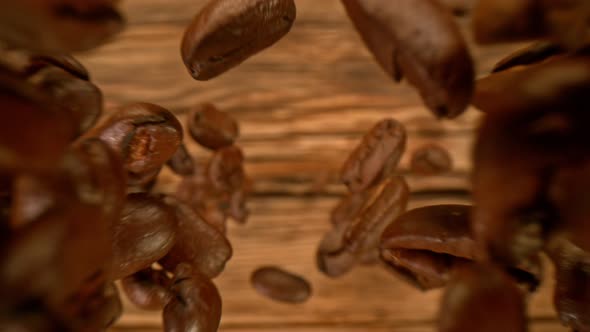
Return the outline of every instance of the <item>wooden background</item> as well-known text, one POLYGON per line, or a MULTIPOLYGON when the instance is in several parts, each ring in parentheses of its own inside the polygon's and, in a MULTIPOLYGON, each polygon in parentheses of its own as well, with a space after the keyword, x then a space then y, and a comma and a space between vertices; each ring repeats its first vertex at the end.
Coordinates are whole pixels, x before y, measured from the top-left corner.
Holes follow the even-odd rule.
MULTIPOLYGON (((402 160, 401 173, 406 174, 412 190, 412 207, 447 202, 469 202, 470 147, 479 116, 477 110, 471 110, 455 121, 437 121, 421 104, 415 92, 407 84, 395 85, 375 65, 347 20, 338 0, 297 0, 298 17, 290 34, 273 47, 250 59, 239 67, 209 82, 198 82, 191 79, 180 59, 179 45, 183 30, 205 1, 199 0, 125 0, 122 6, 130 21, 127 30, 111 43, 93 52, 80 55, 81 61, 88 66, 94 79, 105 92, 108 107, 135 101, 151 102, 167 107, 182 119, 187 109, 198 102, 212 102, 236 117, 242 126, 239 143, 245 150, 248 174, 255 180, 255 193, 250 202, 252 216, 247 226, 230 225, 229 235, 234 247, 234 255, 222 276, 215 280, 223 296, 223 315, 220 331, 271 331, 412 332, 433 331, 440 291, 422 293, 407 286, 379 268, 357 268, 342 279, 332 280, 319 273, 314 265, 314 252, 322 235, 329 227, 328 214, 344 187, 337 182, 336 175, 342 161, 367 129, 383 117, 393 117, 406 124, 409 134, 408 151, 425 143, 436 142, 446 146, 453 156, 455 167, 448 175, 426 178, 407 174, 407 156, 402 160), (301 305, 287 305, 273 302, 256 294, 248 283, 251 271, 263 264, 279 265, 308 278, 313 285, 314 294, 310 301, 301 305)), ((552 277, 549 270, 542 290, 531 298, 529 309, 533 331, 565 331, 555 320, 551 302, 552 277)), ((112 331, 160 331, 161 314, 141 311, 126 303, 126 314, 112 331)), ((471 48, 481 74, 489 71, 494 62, 517 45, 507 45, 493 48, 471 48)), ((172 191, 174 178, 165 172, 160 188, 172 191)), ((188 149, 205 159, 207 154, 192 142, 188 149)), ((467 19, 461 19, 461 26, 468 27, 467 19)))

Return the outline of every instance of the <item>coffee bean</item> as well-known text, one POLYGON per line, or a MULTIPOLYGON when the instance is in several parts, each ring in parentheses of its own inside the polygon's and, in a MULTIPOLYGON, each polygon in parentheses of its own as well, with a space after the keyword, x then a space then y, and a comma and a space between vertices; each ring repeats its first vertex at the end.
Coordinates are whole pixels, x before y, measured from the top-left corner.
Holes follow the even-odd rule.
POLYGON ((365 135, 360 143, 349 156, 343 166, 340 174, 342 182, 346 185, 351 192, 360 192, 366 189, 385 178, 394 172, 401 157, 405 149, 406 141, 406 133, 402 124, 392 119, 385 119, 380 121, 365 135))
POLYGON ((425 105, 438 117, 454 118, 463 113, 470 102, 474 84, 474 74, 473 63, 466 44, 450 12, 435 0, 421 1, 419 6, 412 0, 400 0, 383 2, 379 0, 343 0, 346 10, 368 46, 380 64, 394 79, 399 80, 402 76, 398 69, 419 92, 425 105))
POLYGON ((350 271, 357 262, 357 256, 346 248, 345 236, 348 228, 348 223, 339 223, 332 228, 332 229, 325 233, 316 251, 316 265, 319 271, 328 276, 334 278, 340 277, 350 271))
POLYGON ((187 120, 187 126, 192 137, 199 144, 207 148, 215 150, 229 146, 233 144, 239 134, 239 128, 237 122, 227 112, 219 111, 213 104, 205 103, 196 106, 189 112, 187 120))
POLYGON ((193 159, 189 152, 184 144, 181 144, 176 152, 172 156, 170 160, 168 160, 167 164, 173 172, 178 175, 185 176, 189 176, 194 174, 195 168, 195 164, 193 159))
POLYGON ((427 144, 413 151, 411 158, 411 168, 412 172, 422 175, 436 175, 448 172, 452 169, 452 160, 447 150, 436 144, 427 144))
POLYGON ((155 270, 151 268, 147 268, 124 278, 121 281, 121 286, 127 297, 134 305, 144 310, 161 310, 172 298, 172 294, 169 289, 171 281, 163 270, 155 270))
POLYGON ((27 78, 48 67, 55 67, 59 68, 81 80, 90 81, 90 75, 88 71, 80 62, 70 55, 33 55, 29 57, 29 62, 25 70, 27 78))
POLYGON ((181 48, 182 58, 187 68, 193 77, 198 80, 207 80, 215 77, 238 65, 255 54, 274 44, 284 36, 290 29, 296 17, 296 8, 293 0, 247 0, 237 2, 233 0, 211 0, 197 15, 185 32, 181 48))
POLYGON ((244 161, 244 157, 241 149, 235 146, 231 146, 219 150, 214 154, 209 163, 208 168, 208 175, 214 189, 221 192, 232 192, 241 188, 245 181, 245 174, 243 166, 244 161))
POLYGON ((311 295, 312 291, 311 286, 308 281, 301 277, 274 266, 265 266, 254 271, 251 276, 251 283, 258 293, 271 299, 281 302, 296 304, 306 302, 311 295))
POLYGON ((543 41, 539 42, 536 42, 512 53, 502 59, 495 64, 492 73, 498 72, 513 68, 513 67, 529 65, 541 62, 551 57, 564 53, 565 51, 562 47, 552 42, 543 41))
POLYGON ((442 332, 453 332, 476 331, 486 332, 497 331, 507 331, 522 332, 527 331, 527 322, 523 297, 521 292, 510 278, 500 270, 493 267, 485 266, 471 266, 459 271, 448 286, 443 296, 438 317, 438 330, 442 332))
POLYGON ((164 332, 188 332, 192 331, 213 332, 217 332, 221 317, 221 298, 219 293, 212 281, 196 272, 192 271, 190 267, 186 264, 180 264, 176 269, 171 291, 174 295, 171 300, 165 307, 163 312, 164 332))

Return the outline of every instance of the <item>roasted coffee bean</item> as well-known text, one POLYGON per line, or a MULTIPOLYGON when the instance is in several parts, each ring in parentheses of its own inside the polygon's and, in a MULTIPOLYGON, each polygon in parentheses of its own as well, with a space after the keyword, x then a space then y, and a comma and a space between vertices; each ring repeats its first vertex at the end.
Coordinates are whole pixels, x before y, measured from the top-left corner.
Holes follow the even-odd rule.
POLYGON ((311 295, 312 291, 311 286, 307 280, 300 276, 296 275, 274 266, 265 266, 254 271, 251 276, 251 283, 255 290, 260 294, 276 301, 295 304, 307 301, 311 295))
POLYGON ((128 195, 120 220, 114 226, 113 234, 114 247, 113 280, 127 276, 149 267, 152 263, 165 256, 175 244, 177 225, 176 215, 174 209, 164 202, 162 197, 143 193, 128 195))
POLYGON ((512 41, 528 40, 543 37, 546 33, 543 21, 542 9, 540 7, 541 1, 533 0, 479 0, 476 5, 473 13, 472 28, 476 41, 483 44, 512 41))
POLYGON ((178 228, 176 232, 176 241, 173 247, 170 251, 160 262, 167 270, 173 270, 179 263, 189 263, 194 270, 208 278, 213 278, 219 275, 223 270, 227 261, 231 258, 233 252, 231 245, 226 237, 209 224, 190 206, 170 196, 166 198, 166 203, 175 208, 178 222, 178 228))
POLYGON ((25 71, 27 77, 34 75, 41 70, 51 66, 59 68, 81 80, 90 81, 90 76, 86 68, 77 60, 73 57, 69 55, 33 55, 29 57, 29 62, 25 71))
POLYGON ((367 13, 364 10, 357 0, 341 0, 344 7, 350 19, 366 46, 382 69, 396 82, 400 82, 403 77, 403 71, 397 58, 396 42, 392 37, 377 20, 375 20, 367 13))
POLYGON ((100 138, 121 155, 128 172, 140 175, 152 172, 160 168, 172 157, 179 147, 182 141, 182 129, 181 125, 171 112, 157 105, 146 103, 136 103, 121 107, 103 123, 86 134, 87 136, 100 138))
POLYGON ((121 281, 121 286, 127 297, 132 303, 141 309, 146 310, 161 310, 172 298, 172 294, 169 289, 171 281, 163 270, 156 270, 151 268, 147 268, 124 278, 121 281))
POLYGON ((11 111, 5 111, 5 117, 0 123, 0 146, 2 146, 2 158, 0 158, 0 170, 11 172, 16 171, 39 170, 55 168, 62 156, 66 152, 67 146, 73 137, 76 129, 67 120, 67 114, 58 109, 48 96, 44 95, 31 84, 19 78, 17 74, 0 67, 0 104, 3 109, 11 111), (51 139, 38 139, 41 137, 51 137, 51 139))
POLYGON ((447 150, 441 146, 434 144, 427 144, 413 151, 411 158, 411 168, 412 172, 422 175, 436 175, 448 172, 452 169, 452 160, 447 150))
POLYGON ((10 45, 31 50, 43 54, 61 54, 91 49, 105 43, 123 28, 124 20, 114 6, 116 0, 23 0, 21 1, 4 1, 0 5, 0 39, 6 42, 10 45))
POLYGON ((178 149, 167 163, 171 170, 175 173, 182 176, 189 176, 194 174, 195 168, 195 164, 193 159, 189 152, 184 144, 181 144, 178 149))
POLYGON ((118 290, 114 283, 109 283, 100 288, 96 293, 92 294, 79 308, 79 312, 76 318, 72 321, 70 321, 70 325, 73 325, 75 331, 104 331, 114 324, 121 316, 123 312, 123 307, 120 299, 118 290))
POLYGON ((417 88, 426 106, 438 117, 454 118, 463 113, 470 102, 474 84, 474 72, 472 60, 465 42, 450 12, 436 0, 421 1, 418 6, 413 0, 400 0, 383 2, 379 0, 342 0, 349 14, 375 57, 387 71, 389 75, 397 79, 402 76, 398 73, 398 67, 411 85, 417 88))
POLYGON ((347 249, 358 254, 370 252, 375 252, 378 258, 379 243, 383 232, 386 227, 401 214, 405 212, 410 192, 407 184, 403 177, 399 176, 395 176, 381 183, 377 186, 371 189, 363 209, 358 218, 349 225, 346 236, 347 249))
MULTIPOLYGON (((383 233, 381 240, 381 257, 385 264, 397 275, 402 277, 413 285, 424 290, 445 286, 449 281, 453 273, 459 269, 473 265, 473 261, 476 257, 476 245, 470 232, 470 216, 473 209, 467 205, 436 205, 414 209, 402 215, 390 224, 383 233)), ((536 256, 518 265, 505 268, 518 282, 522 284, 530 291, 534 291, 542 279, 542 271, 540 260, 536 256)))
POLYGON ((392 119, 385 119, 380 121, 365 135, 360 143, 350 155, 344 164, 340 174, 342 182, 346 185, 351 192, 360 192, 367 189, 374 184, 382 180, 393 173, 405 149, 406 141, 406 133, 402 124, 392 119))
POLYGON ((564 53, 564 49, 560 46, 552 42, 542 41, 540 42, 536 42, 516 51, 502 59, 496 64, 492 70, 492 73, 498 72, 513 68, 513 67, 530 65, 541 62, 553 56, 564 53))
POLYGON ((171 290, 174 295, 171 300, 165 307, 163 312, 164 328, 164 332, 189 332, 193 331, 206 332, 217 332, 221 317, 221 298, 219 293, 213 282, 209 279, 194 271, 186 264, 180 264, 175 271, 175 275, 171 290))
POLYGON ((567 326, 576 331, 590 331, 590 311, 588 304, 590 297, 590 253, 579 248, 564 237, 558 236, 550 241, 547 247, 546 251, 553 262, 555 266, 555 288, 553 301, 556 310, 562 323, 567 326))
POLYGON ((230 193, 240 189, 244 184, 245 178, 245 174, 243 166, 244 161, 244 157, 241 149, 235 146, 230 146, 216 151, 209 163, 207 173, 214 189, 218 191, 230 193))
POLYGON ((187 119, 187 127, 192 137, 196 142, 205 147, 214 150, 220 149, 232 145, 235 141, 239 134, 239 128, 235 119, 226 112, 218 110, 213 104, 207 103, 196 105, 189 113, 187 119))
POLYGON ((353 193, 349 193, 341 199, 336 206, 332 209, 331 214, 330 221, 334 227, 338 225, 343 223, 348 224, 355 220, 365 205, 366 200, 368 195, 368 191, 362 191, 364 192, 353 193))
POLYGON ((485 332, 500 331, 523 332, 527 331, 527 322, 525 310, 525 305, 522 294, 511 279, 500 270, 490 266, 479 266, 475 265, 458 271, 444 293, 438 317, 438 331, 445 332, 457 332, 474 331, 485 332))
POLYGON ((185 32, 181 48, 182 58, 187 68, 193 77, 198 80, 207 80, 215 77, 238 65, 255 54, 271 46, 283 37, 290 29, 296 17, 296 8, 293 0, 246 0, 242 1, 228 0, 211 0, 197 15, 185 32))
POLYGON ((319 271, 328 276, 334 278, 340 277, 350 271, 357 262, 357 256, 346 248, 345 235, 348 228, 348 223, 339 223, 326 233, 324 235, 316 251, 316 264, 319 271))
POLYGON ((74 126, 78 129, 78 135, 82 134, 92 127, 98 119, 102 112, 103 100, 101 91, 92 83, 86 80, 82 80, 59 68, 55 67, 50 67, 42 70, 29 78, 40 90, 51 96, 56 104, 67 113, 74 126))
POLYGON ((509 114, 544 111, 549 110, 576 109, 585 108, 589 103, 586 97, 590 91, 590 57, 584 56, 562 56, 550 59, 521 68, 498 72, 478 80, 473 102, 474 106, 488 113, 509 114))
POLYGON ((230 198, 229 211, 229 216, 236 222, 241 224, 245 224, 247 222, 250 212, 246 205, 247 198, 251 189, 246 187, 248 185, 244 185, 232 193, 230 198))

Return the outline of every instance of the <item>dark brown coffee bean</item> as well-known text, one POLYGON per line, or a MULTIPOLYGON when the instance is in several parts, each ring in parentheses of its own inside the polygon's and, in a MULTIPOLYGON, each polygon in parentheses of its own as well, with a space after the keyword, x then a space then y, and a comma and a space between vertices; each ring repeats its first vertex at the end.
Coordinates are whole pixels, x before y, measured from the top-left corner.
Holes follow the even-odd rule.
POLYGON ((44 95, 31 84, 19 78, 17 74, 0 67, 0 104, 3 109, 11 111, 4 113, 5 118, 0 123, 0 145, 3 149, 2 157, 0 161, 0 169, 7 171, 41 170, 55 167, 65 152, 68 144, 75 135, 75 129, 68 120, 66 113, 61 111, 54 105, 49 97, 44 95), (51 139, 38 139, 41 137, 51 137, 51 139))
POLYGON ((25 70, 27 78, 48 67, 57 67, 76 77, 81 80, 90 81, 90 76, 86 68, 77 60, 73 57, 69 55, 34 55, 30 57, 29 64, 25 70))
POLYGON ((144 310, 161 310, 172 299, 172 294, 169 289, 171 281, 163 270, 155 270, 151 268, 147 268, 124 278, 121 281, 122 288, 131 303, 144 310))
POLYGON ((537 42, 518 50, 498 61, 492 70, 492 73, 498 72, 513 68, 513 67, 530 65, 541 62, 553 56, 561 54, 565 51, 562 47, 552 42, 543 41, 537 42))
POLYGON ((173 270, 178 264, 183 263, 190 264, 193 269, 208 278, 213 278, 219 275, 223 270, 227 261, 231 258, 233 252, 231 245, 226 237, 209 224, 190 206, 170 196, 165 199, 169 205, 175 208, 178 222, 178 228, 176 234, 176 241, 173 247, 170 251, 160 262, 167 270, 173 270))
POLYGON ((186 264, 180 264, 175 271, 175 275, 171 290, 174 295, 171 300, 165 307, 163 312, 164 328, 164 332, 189 332, 193 331, 206 332, 217 332, 221 317, 221 309, 222 303, 220 295, 213 282, 209 279, 195 272, 186 264))
POLYGON ((44 54, 61 54, 87 50, 105 43, 123 28, 124 20, 114 6, 116 0, 25 0, 16 2, 3 2, 0 7, 0 38, 10 45, 35 51, 44 54))
POLYGON ((146 268, 167 254, 174 245, 177 226, 177 222, 174 209, 165 203, 161 197, 140 193, 128 195, 127 199, 119 221, 114 227, 113 234, 114 247, 113 280, 128 276, 146 268))
POLYGON ((171 112, 159 106, 147 103, 136 103, 121 107, 109 118, 102 124, 88 132, 85 136, 96 137, 100 138, 121 155, 128 172, 142 175, 160 168, 172 157, 179 147, 182 141, 182 129, 181 125, 171 112))
POLYGON ((397 57, 396 43, 392 37, 378 21, 373 19, 369 14, 365 12, 363 8, 357 0, 342 0, 342 3, 348 15, 354 26, 359 33, 363 41, 377 62, 381 67, 394 81, 398 82, 402 80, 403 76, 403 72, 399 64, 397 57))
POLYGON ((411 158, 411 168, 412 172, 422 175, 436 175, 448 172, 452 169, 452 160, 447 150, 444 148, 436 144, 427 144, 413 151, 411 158))
POLYGON ((476 41, 483 44, 512 41, 527 40, 539 38, 545 35, 545 28, 543 22, 543 17, 540 5, 541 1, 531 0, 479 0, 476 5, 473 14, 472 27, 476 41))
POLYGON ((245 174, 243 166, 244 161, 244 157, 241 149, 235 146, 231 146, 218 150, 212 157, 208 166, 208 175, 214 189, 221 192, 232 192, 238 190, 243 186, 245 179, 245 174))
POLYGON ((367 189, 374 184, 382 180, 393 173, 405 149, 406 141, 406 133, 402 124, 392 119, 385 119, 380 121, 365 135, 360 143, 350 155, 344 164, 340 174, 342 182, 346 185, 351 192, 360 192, 367 189))
POLYGON ((488 113, 511 114, 549 110, 567 109, 585 107, 586 97, 590 91, 590 57, 582 56, 560 56, 521 68, 516 68, 492 74, 488 76, 478 80, 473 102, 474 106, 488 113))
POLYGON ((296 275, 274 266, 265 266, 254 271, 251 276, 251 284, 259 294, 279 302, 292 303, 302 303, 308 300, 312 292, 311 286, 307 280, 300 276, 296 275))
POLYGON ((171 170, 175 173, 182 176, 189 176, 194 174, 195 168, 195 164, 193 159, 189 152, 184 144, 181 144, 178 149, 167 163, 171 170))
POLYGON ((443 296, 438 317, 438 331, 445 332, 461 332, 470 331, 493 332, 500 331, 523 332, 527 331, 527 322, 525 310, 525 305, 522 294, 511 279, 500 270, 490 266, 471 266, 459 271, 448 286, 443 296))
POLYGON ((357 262, 357 256, 346 248, 345 236, 348 228, 348 223, 339 223, 326 233, 324 235, 320 243, 316 252, 316 263, 318 270, 329 277, 336 278, 345 274, 351 270, 357 262))
POLYGON ((553 300, 555 308, 562 323, 575 331, 590 331, 590 309, 587 304, 590 299, 590 253, 576 246, 567 239, 563 237, 557 237, 548 244, 546 252, 554 263, 555 267, 555 278, 556 282, 553 300))
POLYGON ((82 134, 92 127, 98 119, 102 112, 103 102, 102 92, 92 83, 86 80, 82 80, 59 68, 55 67, 47 67, 28 79, 32 82, 42 91, 51 96, 56 104, 67 113, 74 126, 78 128, 78 135, 82 134))
POLYGON ((183 60, 192 77, 198 80, 207 80, 213 78, 238 65, 255 54, 271 46, 283 37, 290 29, 296 17, 296 8, 293 0, 247 0, 237 2, 233 0, 211 0, 194 19, 185 32, 182 43, 181 51, 183 60))
POLYGON ((218 110, 213 104, 208 103, 204 103, 194 107, 189 113, 187 119, 187 127, 193 139, 201 145, 207 148, 215 150, 232 145, 235 141, 239 134, 239 128, 235 119, 226 112, 218 110))
MULTIPOLYGON (((460 269, 474 264, 473 261, 476 257, 476 245, 470 232, 470 216, 472 212, 472 207, 465 205, 436 205, 414 209, 402 215, 390 224, 383 233, 381 240, 381 256, 386 265, 397 275, 402 277, 413 285, 421 289, 431 289, 445 286, 449 281, 453 273, 460 269)), ((516 281, 529 291, 534 291, 540 283, 542 276, 542 268, 540 262, 536 256, 516 265, 506 267, 506 271, 512 275, 516 281)))
POLYGON ((421 1, 419 6, 412 0, 400 0, 384 2, 377 0, 343 0, 346 8, 369 47, 383 67, 387 69, 391 77, 400 78, 396 68, 401 68, 403 75, 419 92, 426 106, 438 117, 454 118, 463 113, 470 102, 474 84, 474 72, 472 60, 465 42, 450 12, 436 0, 421 1))

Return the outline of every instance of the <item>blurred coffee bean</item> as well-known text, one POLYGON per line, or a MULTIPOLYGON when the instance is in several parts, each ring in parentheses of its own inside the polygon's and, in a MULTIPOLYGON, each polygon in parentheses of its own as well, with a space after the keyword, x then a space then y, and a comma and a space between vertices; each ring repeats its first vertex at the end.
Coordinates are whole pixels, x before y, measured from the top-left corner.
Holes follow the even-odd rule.
POLYGON ((474 84, 474 75, 473 63, 465 41, 450 12, 436 0, 421 1, 419 6, 413 0, 399 0, 383 2, 379 0, 342 0, 347 11, 375 57, 393 78, 399 79, 398 68, 400 68, 403 75, 419 92, 425 105, 438 117, 454 118, 463 113, 470 102, 474 84))
POLYGON ((109 118, 84 136, 97 137, 106 142, 111 148, 119 153, 124 161, 127 171, 140 175, 152 172, 162 167, 176 152, 182 141, 182 129, 181 125, 172 113, 162 107, 147 103, 137 103, 124 106, 118 109, 109 118))
POLYGON ((24 0, 20 1, 3 1, 0 5, 0 39, 13 46, 28 49, 43 54, 61 54, 88 50, 106 42, 123 29, 124 20, 115 7, 116 0, 24 0))
POLYGON ((192 77, 198 80, 207 80, 215 77, 238 65, 255 54, 274 44, 284 36, 290 29, 296 17, 296 8, 293 0, 247 0, 243 1, 225 0, 210 0, 196 16, 184 33, 181 50, 183 60, 192 77))
POLYGON ((362 139, 360 143, 349 156, 343 166, 340 174, 342 182, 346 185, 351 192, 360 192, 391 175, 395 170, 400 159, 405 149, 406 143, 406 134, 404 126, 395 120, 391 119, 385 119, 378 122, 362 139))
MULTIPOLYGON (((414 209, 405 213, 389 224, 383 233, 381 240, 381 256, 384 263, 397 275, 402 277, 416 287, 424 290, 442 287, 448 283, 452 275, 459 269, 473 265, 476 258, 476 245, 470 230, 470 218, 472 211, 472 207, 467 205, 435 205, 414 209)), ((503 267, 511 276, 528 291, 534 291, 540 283, 542 278, 542 268, 539 258, 535 256, 517 265, 503 267)))
POLYGON ((181 144, 178 149, 166 163, 172 171, 178 175, 185 176, 189 176, 194 174, 195 168, 195 164, 193 159, 186 147, 185 144, 181 144))
POLYGON ((540 41, 527 46, 512 53, 497 62, 492 70, 492 73, 498 72, 513 68, 513 67, 530 65, 541 62, 551 57, 564 53, 564 49, 560 46, 552 42, 540 41))
POLYGON ((57 67, 74 76, 81 80, 90 81, 90 76, 87 70, 80 62, 70 55, 42 55, 39 54, 30 56, 29 62, 27 67, 25 70, 27 78, 48 67, 57 67))
POLYGON ((80 79, 56 67, 49 67, 40 71, 28 79, 40 88, 40 90, 46 93, 53 98, 56 104, 67 113, 74 126, 78 128, 78 135, 82 134, 92 127, 98 119, 102 112, 103 102, 102 92, 92 83, 88 81, 80 79))
POLYGON ((114 225, 113 234, 113 245, 114 255, 112 280, 116 280, 135 273, 149 267, 153 263, 166 255, 175 244, 177 228, 176 215, 174 209, 164 202, 162 197, 143 193, 138 193, 127 196, 126 202, 119 221, 114 225))
POLYGON ((420 175, 437 175, 449 172, 452 168, 452 159, 447 150, 441 146, 436 144, 427 144, 413 151, 411 158, 411 171, 420 175))
POLYGON ((325 233, 316 251, 316 265, 319 271, 332 278, 336 278, 345 274, 351 270, 357 262, 357 256, 346 248, 345 235, 348 228, 348 223, 339 223, 332 228, 332 229, 325 233))
POLYGON ((473 15, 472 26, 476 42, 484 44, 535 39, 542 37, 546 34, 541 7, 541 1, 533 0, 479 0, 476 4, 473 15))
POLYGON ((245 173, 243 165, 244 161, 244 157, 241 148, 234 146, 230 146, 216 151, 209 162, 207 173, 214 189, 218 191, 230 193, 239 189, 243 186, 245 179, 245 173))
POLYGON ((554 263, 555 267, 555 287, 553 301, 555 308, 562 323, 573 330, 578 331, 590 331, 590 309, 587 304, 590 300, 590 253, 581 249, 563 237, 557 237, 548 244, 546 252, 554 263))
POLYGON ((205 147, 214 150, 220 149, 232 145, 235 141, 239 134, 239 127, 235 119, 228 113, 217 109, 213 104, 207 103, 203 103, 192 108, 187 117, 187 127, 191 136, 196 142, 205 147))
POLYGON ((363 191, 356 193, 349 193, 345 196, 341 198, 337 205, 331 210, 331 215, 330 220, 333 226, 335 227, 340 224, 344 223, 347 224, 355 220, 361 211, 365 204, 369 191, 363 191))
POLYGON ((458 271, 447 288, 443 296, 438 317, 438 331, 445 332, 460 332, 471 331, 486 332, 499 331, 522 332, 527 331, 527 321, 523 296, 512 280, 500 270, 493 267, 484 265, 480 266, 475 265, 458 271))
POLYGON ((312 292, 311 286, 307 280, 300 276, 296 275, 274 266, 265 266, 254 271, 251 276, 251 283, 255 290, 260 294, 276 301, 295 304, 307 301, 312 292))
POLYGON ((192 270, 187 264, 179 264, 174 273, 175 275, 171 289, 171 291, 174 295, 171 300, 165 307, 163 312, 164 332, 190 332, 194 331, 205 332, 217 332, 221 317, 221 297, 216 287, 212 281, 197 272, 192 270))
POLYGON ((172 294, 169 289, 171 281, 163 270, 156 270, 151 268, 147 268, 124 278, 121 281, 121 286, 127 297, 132 303, 141 309, 146 310, 161 310, 172 298, 172 294))
POLYGON ((197 272, 208 278, 213 278, 219 275, 223 270, 227 261, 231 258, 233 252, 231 245, 226 237, 209 224, 190 206, 170 196, 166 197, 166 203, 175 208, 178 224, 175 243, 170 251, 160 262, 162 266, 168 270, 174 270, 179 263, 187 263, 197 272))
POLYGON ((232 193, 230 198, 229 209, 229 216, 236 222, 242 224, 246 223, 250 214, 250 210, 247 208, 246 204, 250 190, 247 185, 243 185, 243 186, 232 193))
POLYGON ((74 326, 75 331, 105 331, 117 321, 121 316, 123 312, 123 307, 119 295, 118 289, 114 283, 109 283, 100 288, 98 291, 90 295, 83 305, 78 308, 79 312, 74 321, 70 321, 70 325, 74 326))

